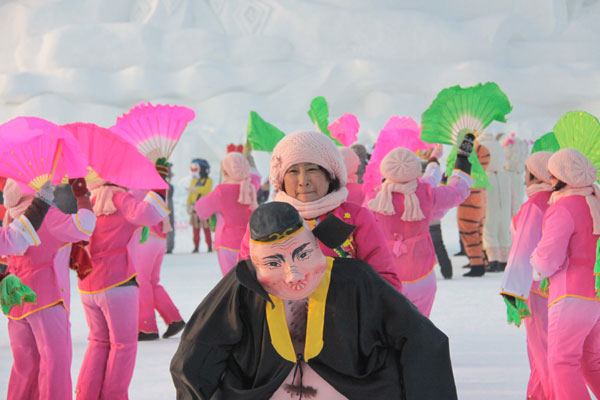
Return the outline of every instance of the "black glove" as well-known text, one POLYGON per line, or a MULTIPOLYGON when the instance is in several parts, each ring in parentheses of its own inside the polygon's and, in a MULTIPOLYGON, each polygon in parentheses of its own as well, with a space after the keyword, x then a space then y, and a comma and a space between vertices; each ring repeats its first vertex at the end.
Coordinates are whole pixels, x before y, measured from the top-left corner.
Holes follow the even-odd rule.
POLYGON ((474 143, 475 137, 472 133, 466 133, 457 151, 457 157, 455 163, 455 169, 461 170, 467 174, 471 174, 471 164, 468 159, 472 152, 474 147, 474 143))
POLYGON ((39 198, 35 197, 32 202, 24 212, 25 217, 29 220, 34 229, 37 231, 40 227, 46 214, 50 207, 50 205, 44 201, 39 198))

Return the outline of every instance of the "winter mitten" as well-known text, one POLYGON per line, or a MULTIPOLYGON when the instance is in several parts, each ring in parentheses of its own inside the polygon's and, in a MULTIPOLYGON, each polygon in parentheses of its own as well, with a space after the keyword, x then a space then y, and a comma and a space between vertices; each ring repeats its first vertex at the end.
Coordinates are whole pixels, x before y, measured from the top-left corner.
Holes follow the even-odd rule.
POLYGON ((32 202, 24 212, 25 217, 29 220, 34 229, 37 231, 40 227, 47 212, 51 205, 37 197, 34 197, 32 202))
POLYGON ((471 173, 471 164, 468 159, 473 150, 475 137, 472 133, 466 133, 464 138, 457 150, 457 155, 455 163, 455 168, 469 174, 471 173))
POLYGON ((49 181, 48 181, 36 192, 35 197, 40 199, 49 205, 53 205, 52 204, 54 200, 54 194, 55 186, 49 181))

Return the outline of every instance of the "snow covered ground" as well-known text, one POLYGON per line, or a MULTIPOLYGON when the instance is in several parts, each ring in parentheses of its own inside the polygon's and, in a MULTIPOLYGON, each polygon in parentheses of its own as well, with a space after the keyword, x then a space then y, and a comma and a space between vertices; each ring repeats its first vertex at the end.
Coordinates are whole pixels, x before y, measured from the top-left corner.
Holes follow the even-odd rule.
MULTIPOLYGON (((466 263, 466 257, 453 257, 454 279, 445 281, 438 272, 438 291, 431 317, 435 324, 449 336, 455 377, 460 400, 508 400, 524 398, 529 372, 526 350, 524 327, 518 328, 507 324, 504 303, 498 294, 501 274, 488 274, 481 278, 463 278, 461 266, 466 263)), ((176 242, 176 253, 165 257, 162 270, 162 283, 186 320, 202 299, 221 278, 215 253, 190 254, 191 246, 190 231, 178 231, 176 242)), ((139 344, 135 373, 130 388, 130 399, 135 400, 155 400, 175 399, 175 394, 168 368, 179 341, 178 337, 139 344)), ((72 377, 75 383, 87 344, 87 326, 75 284, 75 276, 72 276, 72 312, 71 316, 73 345, 72 377)), ((0 398, 5 398, 9 379, 12 357, 6 325, 6 318, 2 317, 0 324, 0 380, 0 398)), ((459 249, 454 212, 450 212, 443 220, 444 237, 449 253, 453 254, 459 249)), ((159 330, 164 333, 165 327, 159 318, 159 330)))

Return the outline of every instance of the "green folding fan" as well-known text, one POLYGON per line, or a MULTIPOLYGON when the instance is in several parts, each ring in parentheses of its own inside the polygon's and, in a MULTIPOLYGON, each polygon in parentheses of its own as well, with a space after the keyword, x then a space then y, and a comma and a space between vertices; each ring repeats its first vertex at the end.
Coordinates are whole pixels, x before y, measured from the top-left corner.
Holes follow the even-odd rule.
POLYGON ((512 110, 508 98, 495 82, 488 82, 484 84, 478 84, 472 87, 462 88, 458 85, 442 90, 427 110, 422 114, 422 124, 421 139, 430 143, 441 143, 457 146, 460 132, 466 130, 472 132, 477 136, 493 121, 506 122, 505 116, 512 110))
POLYGON ((540 151, 544 151, 555 152, 559 150, 559 145, 553 132, 549 132, 538 139, 534 142, 531 152, 531 154, 540 151))
POLYGON ((337 146, 343 146, 337 139, 333 138, 329 130, 328 125, 329 125, 328 121, 329 113, 328 108, 328 104, 324 97, 318 96, 311 101, 310 108, 308 111, 308 114, 311 120, 320 131, 332 139, 337 146))
POLYGON ((584 111, 572 111, 567 113, 558 121, 554 127, 554 134, 561 149, 564 148, 575 148, 587 157, 594 165, 600 169, 600 123, 596 117, 584 111))
POLYGON ((0 302, 3 313, 8 315, 13 306, 20 306, 24 303, 36 303, 36 294, 15 275, 9 274, 0 281, 0 302))
POLYGON ((254 150, 272 152, 275 146, 285 135, 283 132, 273 125, 263 120, 256 111, 251 111, 249 116, 247 128, 247 142, 252 148, 254 150))

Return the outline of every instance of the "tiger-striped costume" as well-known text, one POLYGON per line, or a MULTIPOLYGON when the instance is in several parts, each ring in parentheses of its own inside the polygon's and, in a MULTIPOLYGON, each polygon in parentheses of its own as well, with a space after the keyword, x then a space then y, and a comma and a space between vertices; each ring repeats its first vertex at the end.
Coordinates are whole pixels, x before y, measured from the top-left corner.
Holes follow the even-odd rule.
MULTIPOLYGON (((482 237, 486 211, 486 188, 475 188, 470 190, 470 195, 458 208, 457 213, 457 217, 460 236, 471 266, 478 265, 485 265, 485 257, 483 249, 482 237)), ((478 159, 484 169, 487 169, 490 159, 490 154, 487 148, 476 142, 475 149, 478 159)))

